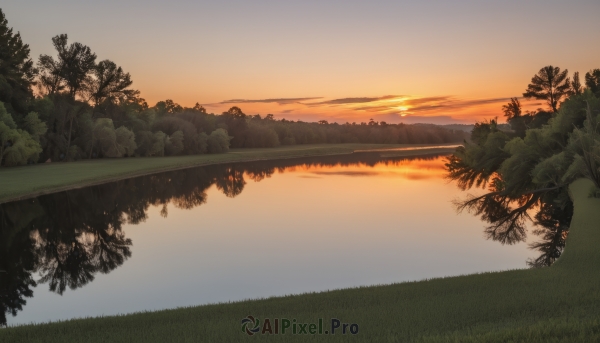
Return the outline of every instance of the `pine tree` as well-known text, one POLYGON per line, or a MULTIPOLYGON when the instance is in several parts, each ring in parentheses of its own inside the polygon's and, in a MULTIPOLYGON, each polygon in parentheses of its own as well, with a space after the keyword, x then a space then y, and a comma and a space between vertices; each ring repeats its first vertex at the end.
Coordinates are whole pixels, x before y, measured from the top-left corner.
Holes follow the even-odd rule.
POLYGON ((0 102, 4 103, 8 112, 17 115, 25 115, 27 112, 27 103, 33 96, 31 88, 34 83, 36 71, 30 58, 30 50, 28 45, 24 44, 19 33, 14 33, 12 28, 8 28, 8 22, 2 10, 0 8, 0 102))
POLYGON ((540 69, 538 73, 533 77, 526 91, 523 95, 527 99, 534 98, 540 100, 547 100, 548 104, 555 113, 558 111, 558 105, 561 99, 562 98, 569 93, 571 85, 570 80, 568 77, 568 70, 561 71, 559 67, 547 66, 540 69))

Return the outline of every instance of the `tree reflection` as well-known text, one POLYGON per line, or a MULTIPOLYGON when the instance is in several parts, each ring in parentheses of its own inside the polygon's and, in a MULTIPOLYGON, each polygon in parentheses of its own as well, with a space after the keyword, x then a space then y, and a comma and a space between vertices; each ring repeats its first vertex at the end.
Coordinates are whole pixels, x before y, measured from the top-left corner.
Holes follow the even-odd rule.
POLYGON ((535 268, 539 267, 550 266, 562 253, 573 213, 573 205, 565 189, 556 188, 549 188, 525 192, 517 196, 506 192, 506 183, 502 180, 500 175, 482 177, 480 172, 464 163, 465 157, 459 158, 455 154, 447 158, 448 178, 457 182, 458 186, 464 190, 474 186, 485 187, 489 177, 488 193, 477 197, 470 195, 464 200, 459 200, 454 203, 458 211, 467 210, 489 224, 484 230, 486 237, 504 244, 513 244, 524 241, 527 236, 527 223, 532 223, 536 227, 531 231, 542 239, 529 245, 530 249, 537 250, 540 254, 537 258, 527 261, 527 265, 535 268))
MULTIPOLYGON (((162 216, 168 216, 168 204, 180 209, 191 209, 207 203, 207 189, 213 185, 225 195, 232 198, 238 196, 244 189, 247 179, 257 182, 268 178, 275 173, 298 168, 345 167, 351 166, 372 167, 380 163, 388 165, 400 165, 407 160, 435 160, 440 156, 420 157, 382 157, 376 152, 345 155, 207 166, 146 176, 80 189, 43 196, 29 200, 0 204, 0 270, 6 270, 7 288, 0 296, 0 324, 6 324, 6 314, 16 315, 26 305, 26 298, 33 296, 33 288, 38 284, 47 284, 50 290, 59 294, 82 287, 93 281, 98 273, 109 273, 125 263, 132 255, 132 243, 123 230, 124 224, 140 224, 148 218, 148 211, 151 206, 163 207, 162 216)), ((543 206, 534 219, 543 227, 539 232, 546 240, 534 247, 543 253, 538 259, 529 262, 533 265, 548 264, 557 258, 564 245, 564 237, 572 209, 562 209, 548 205, 552 203, 541 199, 523 198, 521 206, 528 206, 532 201, 543 206)), ((500 197, 489 199, 472 199, 479 214, 490 220, 504 217, 512 204, 500 197)), ((521 239, 522 231, 505 229, 511 225, 490 228, 488 234, 507 242, 521 239)), ((527 211, 517 211, 512 221, 517 222, 528 216, 527 211)))

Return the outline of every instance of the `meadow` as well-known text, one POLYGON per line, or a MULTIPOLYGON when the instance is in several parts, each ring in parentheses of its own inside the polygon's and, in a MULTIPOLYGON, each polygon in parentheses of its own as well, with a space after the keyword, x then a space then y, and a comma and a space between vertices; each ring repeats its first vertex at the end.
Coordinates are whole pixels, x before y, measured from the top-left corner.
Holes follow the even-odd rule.
POLYGON ((597 247, 600 242, 600 214, 597 210, 600 200, 588 197, 592 182, 580 178, 569 187, 575 207, 575 213, 565 251, 559 260, 551 267, 469 275, 396 284, 337 290, 326 292, 260 299, 109 317, 78 319, 68 321, 6 328, 0 331, 0 341, 13 342, 153 342, 229 342, 250 340, 295 342, 316 341, 415 342, 588 342, 600 340, 600 276, 598 264, 600 254, 597 247), (240 320, 249 315, 261 319, 288 318, 303 323, 313 323, 322 317, 328 327, 330 318, 337 318, 346 323, 359 324, 359 334, 312 335, 268 334, 250 337, 241 332, 240 320))

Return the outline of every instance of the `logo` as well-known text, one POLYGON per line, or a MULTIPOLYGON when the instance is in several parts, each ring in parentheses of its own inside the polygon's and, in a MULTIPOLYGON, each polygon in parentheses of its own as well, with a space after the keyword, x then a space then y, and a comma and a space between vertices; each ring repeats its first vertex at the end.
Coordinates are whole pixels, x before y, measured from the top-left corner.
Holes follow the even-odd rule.
POLYGON ((241 323, 242 327, 241 330, 251 336, 259 332, 260 328, 260 320, 258 319, 253 318, 255 317, 249 315, 246 318, 242 319, 241 323))
POLYGON ((314 322, 303 322, 296 319, 278 318, 265 318, 262 322, 253 316, 250 315, 241 320, 241 331, 251 336, 255 334, 286 335, 284 334, 301 335, 335 335, 336 333, 344 335, 348 334, 355 335, 359 334, 359 325, 355 323, 345 323, 336 318, 331 318, 329 327, 322 317, 314 322))

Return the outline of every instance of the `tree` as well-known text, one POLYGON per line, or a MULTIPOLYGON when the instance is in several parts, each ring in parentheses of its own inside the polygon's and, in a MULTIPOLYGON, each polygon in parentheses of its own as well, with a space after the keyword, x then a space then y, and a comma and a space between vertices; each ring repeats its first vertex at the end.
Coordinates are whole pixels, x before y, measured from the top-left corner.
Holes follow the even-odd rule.
POLYGON ((95 106, 108 99, 113 99, 122 97, 127 98, 135 97, 139 92, 135 90, 128 89, 133 82, 129 73, 125 73, 121 67, 119 67, 113 62, 109 60, 103 60, 96 65, 92 70, 93 77, 89 79, 87 87, 90 94, 90 99, 95 106))
POLYGON ((41 55, 38 61, 39 79, 39 84, 40 92, 44 93, 50 96, 63 91, 65 87, 64 81, 61 76, 61 67, 58 61, 54 60, 52 56, 45 55, 41 55))
POLYGON ((514 118, 521 116, 522 112, 521 105, 517 97, 513 98, 511 98, 511 101, 502 107, 505 117, 507 117, 507 121, 509 121, 514 118))
POLYGON ((235 106, 233 107, 232 107, 226 112, 224 114, 230 115, 234 117, 235 118, 245 118, 246 116, 240 108, 236 106, 235 106))
POLYGON ((39 154, 42 150, 39 143, 26 131, 18 129, 11 115, 6 110, 3 104, 0 101, 0 165, 13 166, 26 164, 33 160, 37 160, 39 154))
POLYGON ((192 109, 195 111, 202 113, 206 113, 206 109, 201 105, 198 103, 196 103, 194 107, 192 109))
POLYGON ((579 72, 575 72, 573 75, 573 79, 571 82, 569 95, 578 95, 582 94, 582 86, 580 82, 579 72))
POLYGON ((89 47, 77 42, 68 45, 68 37, 65 33, 52 38, 53 44, 58 54, 56 62, 53 57, 46 55, 41 55, 39 65, 42 75, 42 83, 50 86, 46 86, 51 94, 62 89, 66 89, 71 99, 75 99, 76 95, 80 94, 85 88, 89 75, 95 69, 96 54, 93 53, 89 47))
POLYGON ((210 153, 223 153, 228 151, 229 149, 231 137, 230 137, 225 130, 221 129, 217 129, 210 134, 207 139, 208 151, 210 153))
POLYGON ((168 100, 158 102, 155 106, 157 114, 160 117, 166 114, 168 114, 179 113, 183 111, 183 107, 172 100, 170 99, 166 99, 168 100))
POLYGON ((585 78, 586 87, 592 91, 592 93, 596 94, 596 95, 600 96, 600 69, 594 69, 589 72, 586 73, 585 78))
POLYGON ((523 96, 528 99, 534 98, 538 100, 546 100, 551 109, 556 113, 558 109, 558 105, 561 99, 568 94, 571 84, 568 75, 568 70, 561 71, 559 67, 553 67, 552 65, 541 68, 537 74, 533 76, 532 80, 523 96))
POLYGON ((8 23, 2 10, 0 8, 0 101, 6 104, 8 112, 15 112, 21 114, 27 113, 27 100, 33 97, 31 86, 34 85, 34 81, 36 70, 33 66, 33 62, 29 57, 30 50, 28 45, 23 43, 21 38, 20 33, 13 33, 13 29, 8 27, 8 23))
POLYGON ((38 118, 38 113, 34 112, 30 112, 24 119, 23 124, 24 128, 31 136, 35 141, 40 142, 40 138, 47 132, 47 127, 45 123, 38 118))

